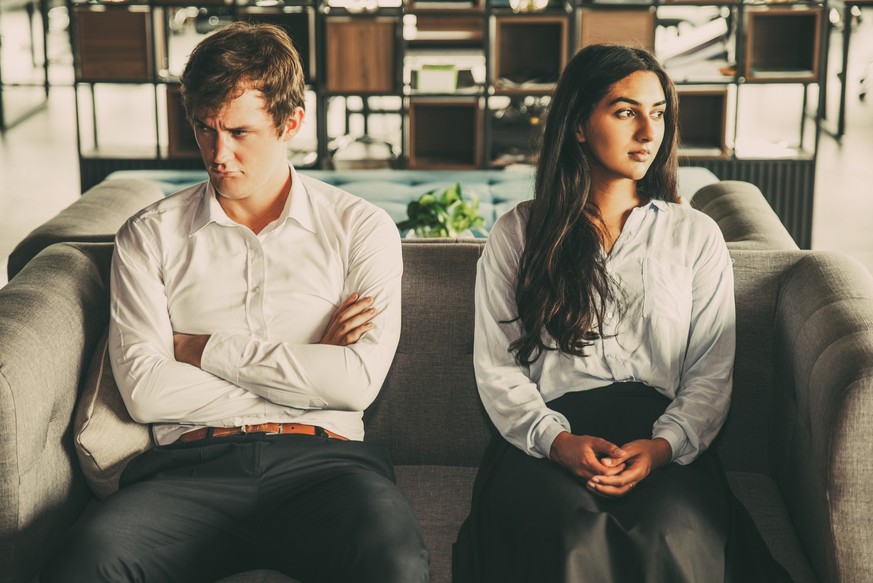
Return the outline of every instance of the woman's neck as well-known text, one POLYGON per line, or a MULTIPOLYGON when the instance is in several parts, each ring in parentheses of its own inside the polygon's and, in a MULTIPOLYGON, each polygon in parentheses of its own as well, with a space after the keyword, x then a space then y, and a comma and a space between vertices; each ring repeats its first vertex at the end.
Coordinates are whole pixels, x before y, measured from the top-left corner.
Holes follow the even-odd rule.
POLYGON ((615 242, 619 237, 626 222, 633 210, 641 205, 643 201, 638 192, 634 181, 624 181, 617 183, 613 183, 606 187, 598 187, 593 184, 589 197, 590 202, 597 207, 601 224, 601 243, 606 253, 610 252, 615 242))

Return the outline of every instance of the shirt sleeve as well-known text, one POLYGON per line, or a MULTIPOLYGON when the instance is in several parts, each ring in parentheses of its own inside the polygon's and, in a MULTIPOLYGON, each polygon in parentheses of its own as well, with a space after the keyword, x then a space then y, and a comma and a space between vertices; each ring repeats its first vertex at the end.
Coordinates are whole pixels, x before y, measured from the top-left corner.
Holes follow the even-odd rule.
POLYGON ((564 416, 548 408, 535 382, 531 378, 529 368, 518 365, 509 349, 510 343, 521 336, 521 327, 516 318, 515 284, 522 245, 521 233, 523 228, 519 223, 512 225, 510 221, 518 221, 515 212, 500 219, 490 233, 488 242, 478 264, 475 297, 474 365, 480 396, 485 408, 496 427, 507 441, 533 457, 548 458, 552 443, 559 433, 570 430, 570 424, 564 416), (507 233, 513 226, 516 233, 507 233))
POLYGON ((203 369, 273 403, 304 409, 321 409, 363 411, 376 397, 391 365, 400 337, 402 257, 398 230, 386 213, 377 210, 353 226, 349 245, 344 297, 356 292, 363 296, 372 296, 378 312, 373 320, 374 328, 366 332, 356 343, 345 347, 317 344, 303 344, 274 340, 266 340, 235 332, 217 331, 211 336, 202 355, 201 364, 203 369))
POLYGON ((682 368, 676 397, 653 427, 653 437, 665 438, 672 447, 674 461, 682 465, 690 463, 708 448, 720 430, 728 413, 731 398, 736 337, 736 319, 732 260, 720 233, 713 223, 710 235, 705 242, 693 270, 691 322, 687 349, 682 368))
POLYGON ((113 373, 120 393, 132 418, 140 423, 186 423, 219 426, 239 425, 238 419, 266 419, 295 412, 288 407, 275 404, 241 387, 195 367, 176 361, 173 346, 173 334, 156 242, 134 217, 118 232, 111 266, 109 344, 113 373))

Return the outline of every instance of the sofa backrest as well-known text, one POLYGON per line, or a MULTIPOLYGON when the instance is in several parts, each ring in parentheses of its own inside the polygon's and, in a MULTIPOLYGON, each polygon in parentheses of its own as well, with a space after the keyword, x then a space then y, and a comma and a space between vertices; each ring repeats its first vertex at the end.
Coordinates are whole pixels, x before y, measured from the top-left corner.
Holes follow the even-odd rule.
POLYGON ((490 433, 489 422, 479 399, 472 364, 474 296, 476 265, 484 245, 483 240, 463 239, 457 241, 443 240, 403 241, 404 269, 402 303, 402 331, 397 353, 379 396, 365 414, 366 439, 382 443, 390 448, 395 463, 478 466, 490 433))
MULTIPOLYGON (((479 240, 439 241, 407 241, 403 243, 404 270, 403 287, 403 326, 397 354, 379 397, 365 415, 367 438, 388 445, 397 464, 478 465, 493 428, 479 400, 472 367, 473 303, 476 263, 485 243, 479 240)), ((738 327, 735 385, 731 414, 715 446, 727 468, 769 474, 772 454, 768 435, 776 381, 774 368, 776 341, 775 316, 783 283, 795 265, 810 254, 799 251, 761 251, 733 250, 738 327)))

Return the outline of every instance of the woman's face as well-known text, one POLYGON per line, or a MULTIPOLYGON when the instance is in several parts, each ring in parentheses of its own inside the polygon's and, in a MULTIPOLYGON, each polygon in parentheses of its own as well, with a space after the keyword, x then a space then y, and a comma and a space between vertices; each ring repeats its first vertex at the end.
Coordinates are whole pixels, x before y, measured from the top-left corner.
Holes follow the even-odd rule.
POLYGON ((616 181, 629 180, 637 181, 643 178, 654 160, 663 140, 665 129, 666 98, 659 77, 652 71, 637 71, 614 83, 604 97, 595 107, 590 118, 585 125, 577 130, 577 140, 586 144, 593 158, 592 171, 594 184, 605 186, 616 181))

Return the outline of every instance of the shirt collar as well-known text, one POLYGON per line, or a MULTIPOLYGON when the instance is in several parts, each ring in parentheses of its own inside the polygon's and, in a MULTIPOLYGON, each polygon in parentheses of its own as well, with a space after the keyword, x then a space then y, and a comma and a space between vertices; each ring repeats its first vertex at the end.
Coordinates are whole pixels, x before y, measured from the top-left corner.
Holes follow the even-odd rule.
POLYGON ((655 199, 651 199, 649 203, 649 208, 653 207, 660 211, 669 211, 669 206, 667 202, 662 200, 655 199))
MULTIPOLYGON (((305 229, 311 232, 315 232, 309 194, 293 166, 289 165, 292 182, 289 195, 282 212, 276 222, 277 226, 283 224, 289 217, 305 229)), ((237 225, 225 213, 218 201, 216 192, 211 182, 207 179, 204 191, 194 215, 188 235, 192 236, 210 223, 228 226, 237 225)))
POLYGON ((303 228, 311 232, 316 233, 315 222, 313 218, 312 206, 308 189, 306 188, 294 167, 289 164, 291 172, 292 183, 288 201, 279 220, 282 222, 289 218, 295 221, 303 228))

